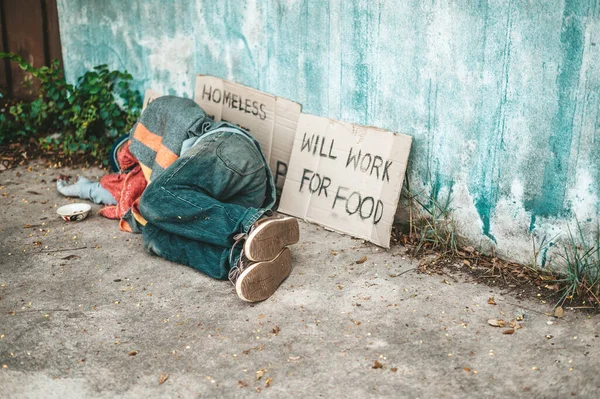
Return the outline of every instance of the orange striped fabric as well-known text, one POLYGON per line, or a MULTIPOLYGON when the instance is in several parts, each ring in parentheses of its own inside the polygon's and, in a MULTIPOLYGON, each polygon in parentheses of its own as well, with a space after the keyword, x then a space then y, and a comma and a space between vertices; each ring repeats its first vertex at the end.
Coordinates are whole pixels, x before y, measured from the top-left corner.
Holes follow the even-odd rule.
POLYGON ((133 231, 127 221, 123 219, 121 219, 119 223, 120 230, 132 233, 133 231))
POLYGON ((134 218, 141 226, 145 226, 147 224, 147 220, 142 216, 140 210, 139 211, 140 202, 140 198, 138 198, 133 204, 131 208, 132 214, 134 218))
POLYGON ((132 214, 137 222, 141 225, 144 226, 147 224, 147 220, 139 213, 136 212, 132 210, 132 214))
MULTIPOLYGON (((174 161, 178 159, 178 155, 162 144, 162 137, 153 133, 146 128, 143 124, 138 122, 133 137, 149 148, 156 152, 156 157, 155 159, 156 163, 164 169, 167 169, 174 161)), ((150 181, 150 176, 145 169, 144 174, 147 180, 150 181)))
POLYGON ((153 150, 158 153, 159 150, 162 145, 162 137, 151 132, 145 127, 142 123, 138 122, 135 132, 133 137, 145 145, 153 150))
POLYGON ((162 168, 167 169, 174 161, 178 159, 178 156, 166 147, 165 146, 161 144, 160 148, 157 153, 156 160, 156 161, 162 168))

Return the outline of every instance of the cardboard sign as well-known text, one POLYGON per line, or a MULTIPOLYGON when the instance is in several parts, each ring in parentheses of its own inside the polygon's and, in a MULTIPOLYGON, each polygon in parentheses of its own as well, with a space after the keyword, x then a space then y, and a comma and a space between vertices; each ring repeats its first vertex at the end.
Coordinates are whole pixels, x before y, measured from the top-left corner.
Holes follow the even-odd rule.
POLYGON ((276 186, 281 189, 285 180, 294 140, 298 118, 301 111, 301 105, 284 98, 274 96, 245 86, 207 75, 197 75, 194 100, 209 115, 216 121, 222 120, 239 125, 250 132, 260 144, 274 176, 276 186))
POLYGON ((292 215, 356 237, 362 238, 389 249, 391 230, 400 195, 412 141, 410 136, 398 134, 371 127, 365 127, 306 114, 302 114, 299 119, 291 158, 279 208, 280 212, 292 215))
POLYGON ((157 98, 164 96, 164 94, 163 94, 151 89, 147 89, 144 96, 143 102, 142 111, 146 108, 148 104, 155 100, 157 98))

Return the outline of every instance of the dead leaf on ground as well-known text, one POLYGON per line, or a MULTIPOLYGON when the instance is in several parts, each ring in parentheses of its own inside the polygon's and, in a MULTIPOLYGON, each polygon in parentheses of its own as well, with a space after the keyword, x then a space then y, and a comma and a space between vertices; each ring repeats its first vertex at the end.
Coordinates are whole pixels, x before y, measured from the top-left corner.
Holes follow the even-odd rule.
POLYGON ((134 351, 131 351, 127 354, 130 356, 136 356, 138 354, 137 350, 132 350, 134 351))
POLYGON ((239 380, 238 383, 239 388, 243 388, 248 387, 249 384, 245 381, 239 380))
POLYGON ((557 306, 554 312, 554 316, 557 318, 562 318, 564 315, 564 311, 562 307, 563 306, 557 306))
POLYGON ((242 351, 243 354, 247 355, 253 350, 257 351, 261 351, 264 350, 264 345, 262 344, 259 346, 247 349, 242 351))
POLYGON ((515 326, 515 330, 521 329, 523 326, 521 323, 517 323, 515 326))
POLYGON ((396 367, 394 367, 390 369, 390 371, 395 372, 399 371, 398 370, 398 368, 396 367))
POLYGON ((504 320, 500 319, 490 319, 489 321, 488 319, 488 324, 495 327, 503 327, 507 324, 506 323, 504 320))
POLYGON ((379 369, 383 368, 383 364, 380 362, 376 360, 375 360, 372 367, 374 369, 379 369))
POLYGON ((267 369, 262 369, 257 371, 256 372, 256 379, 259 380, 262 378, 267 371, 267 369))
POLYGON ((511 328, 515 328, 516 326, 516 322, 515 320, 511 320, 509 323, 509 325, 511 328))
POLYGON ((267 380, 266 378, 265 384, 265 388, 269 388, 272 382, 272 378, 268 378, 267 380))
POLYGON ((504 331, 503 330, 503 334, 509 335, 514 333, 515 330, 513 329, 509 329, 504 331))
POLYGON ((364 263, 367 259, 367 256, 363 256, 363 257, 355 262, 356 264, 360 264, 364 263))
POLYGON ((276 337, 278 334, 281 330, 282 329, 278 326, 275 326, 271 331, 276 337))
POLYGON ((159 382, 158 380, 159 385, 161 385, 165 383, 168 379, 169 378, 169 374, 168 373, 164 373, 159 376, 159 382))
POLYGON ((497 305, 497 304, 494 299, 494 297, 490 297, 488 300, 488 304, 493 305, 497 305))

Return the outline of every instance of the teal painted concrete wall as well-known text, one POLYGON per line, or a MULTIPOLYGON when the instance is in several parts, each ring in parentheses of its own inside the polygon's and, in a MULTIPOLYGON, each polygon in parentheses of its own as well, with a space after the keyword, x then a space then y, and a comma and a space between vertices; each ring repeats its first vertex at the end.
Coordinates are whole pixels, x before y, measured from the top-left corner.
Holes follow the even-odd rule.
POLYGON ((63 0, 58 2, 63 53, 67 76, 71 80, 96 64, 130 70, 141 89, 151 88, 168 93, 192 97, 195 73, 209 74, 229 79, 302 103, 305 112, 405 133, 415 137, 410 166, 411 185, 441 196, 453 193, 455 213, 461 232, 476 244, 493 245, 508 257, 527 261, 531 255, 531 232, 539 238, 559 239, 577 218, 589 234, 597 224, 600 211, 600 0, 413 0, 357 0, 351 1, 285 0, 107 1, 63 0))

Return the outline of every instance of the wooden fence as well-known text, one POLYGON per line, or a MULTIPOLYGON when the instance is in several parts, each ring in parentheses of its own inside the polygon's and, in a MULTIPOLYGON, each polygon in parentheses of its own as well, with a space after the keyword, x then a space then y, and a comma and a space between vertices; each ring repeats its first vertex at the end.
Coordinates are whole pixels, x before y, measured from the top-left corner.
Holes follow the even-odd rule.
MULTIPOLYGON (((19 54, 26 60, 36 67, 47 65, 54 59, 62 60, 58 17, 56 0, 0 0, 0 52, 13 52, 19 54)), ((23 99, 30 99, 35 96, 36 88, 40 86, 34 81, 33 89, 23 87, 22 83, 25 73, 14 63, 10 63, 5 60, 0 60, 0 90, 5 96, 23 99)))

